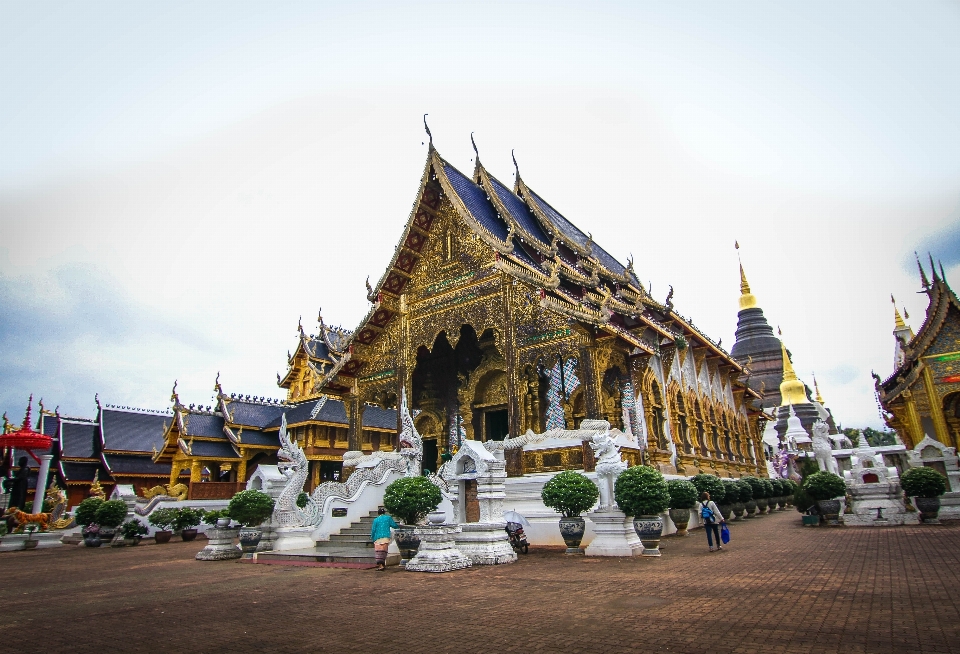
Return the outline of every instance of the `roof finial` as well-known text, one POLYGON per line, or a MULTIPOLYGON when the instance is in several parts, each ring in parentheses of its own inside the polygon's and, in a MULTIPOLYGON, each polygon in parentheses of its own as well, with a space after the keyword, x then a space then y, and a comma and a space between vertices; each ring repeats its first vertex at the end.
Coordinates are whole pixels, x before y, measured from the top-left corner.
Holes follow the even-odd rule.
POLYGON ((940 281, 937 273, 936 266, 932 257, 932 254, 928 252, 928 255, 931 267, 932 274, 934 282, 940 281))
POLYGON ((32 403, 33 397, 32 392, 29 397, 28 404, 24 420, 22 427, 23 430, 28 431, 30 430, 31 417, 32 411, 32 403))
POLYGON ((431 148, 433 147, 432 134, 427 124, 426 117, 429 115, 425 113, 423 116, 423 119, 425 130, 429 138, 429 144, 431 148))
POLYGON ((479 154, 478 149, 474 140, 473 132, 471 132, 470 137, 471 143, 473 148, 476 155, 477 164, 479 165, 479 154))
POLYGON ((895 311, 895 329, 901 329, 907 327, 896 305, 895 299, 892 293, 891 295, 891 302, 893 303, 895 311))
POLYGON ((943 282, 946 283, 946 278, 941 260, 938 259, 938 263, 940 268, 940 275, 943 282))
POLYGON ((755 297, 751 292, 740 257, 739 250, 739 243, 735 240, 735 248, 737 252, 740 269, 741 285, 740 283, 741 295, 739 299, 739 306, 741 311, 747 309, 757 307, 757 302, 755 297))
POLYGON ((813 378, 814 382, 816 396, 815 397, 816 401, 822 405, 824 404, 824 400, 820 392, 815 374, 816 373, 812 373, 813 378))
POLYGON ((920 274, 923 290, 920 292, 925 292, 930 288, 930 284, 926 276, 925 272, 919 259, 919 256, 915 250, 915 255, 920 274))
POLYGON ((513 148, 511 151, 512 162, 513 161, 515 168, 515 173, 518 180, 520 177, 519 168, 515 156, 513 148))

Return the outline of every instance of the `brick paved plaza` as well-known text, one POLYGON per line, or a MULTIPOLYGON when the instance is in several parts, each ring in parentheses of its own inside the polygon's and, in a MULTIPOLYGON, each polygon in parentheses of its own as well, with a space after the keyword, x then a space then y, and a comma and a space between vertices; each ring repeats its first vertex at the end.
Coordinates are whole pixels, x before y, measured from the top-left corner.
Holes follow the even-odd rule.
POLYGON ((789 511, 733 525, 733 541, 725 552, 708 553, 702 532, 665 540, 661 559, 603 559, 565 556, 560 550, 536 548, 514 565, 435 575, 405 572, 294 567, 194 561, 202 542, 99 549, 72 547, 0 554, 3 584, 0 590, 0 650, 32 651, 95 652, 113 651, 186 652, 246 651, 467 652, 601 652, 605 651, 720 652, 960 652, 960 525, 866 529, 802 529, 796 512, 789 511))

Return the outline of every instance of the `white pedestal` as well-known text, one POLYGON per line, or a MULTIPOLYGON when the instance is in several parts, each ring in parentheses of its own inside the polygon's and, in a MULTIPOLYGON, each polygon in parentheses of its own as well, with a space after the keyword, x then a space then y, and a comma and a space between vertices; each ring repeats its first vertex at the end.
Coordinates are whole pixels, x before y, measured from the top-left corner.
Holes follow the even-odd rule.
POLYGON ((617 509, 609 509, 602 511, 595 511, 587 515, 593 524, 595 538, 585 549, 585 556, 639 556, 643 550, 642 545, 632 525, 632 521, 621 511, 617 509))
POLYGON ((501 523, 460 523, 460 532, 456 537, 456 547, 471 560, 474 565, 494 565, 512 563, 517 560, 517 555, 510 544, 505 522, 501 523))
POLYGON ((460 531, 460 527, 455 525, 440 525, 417 526, 415 532, 421 541, 417 554, 406 563, 405 569, 409 571, 430 572, 446 572, 471 567, 471 560, 457 549, 455 540, 460 531))
POLYGON ((194 557, 198 560, 210 561, 236 559, 242 557, 242 552, 234 543, 234 539, 237 534, 238 529, 210 527, 205 533, 208 538, 208 544, 194 557))
MULTIPOLYGON (((35 532, 30 539, 39 543, 35 546, 37 549, 63 546, 60 540, 62 532, 35 532)), ((5 551, 20 550, 24 549, 23 541, 27 540, 28 535, 24 533, 22 534, 9 534, 4 536, 0 542, 0 551, 5 551)))
POLYGON ((276 537, 272 544, 272 551, 280 551, 298 549, 307 549, 315 547, 316 543, 312 535, 314 527, 306 526, 301 527, 279 527, 274 530, 276 537))

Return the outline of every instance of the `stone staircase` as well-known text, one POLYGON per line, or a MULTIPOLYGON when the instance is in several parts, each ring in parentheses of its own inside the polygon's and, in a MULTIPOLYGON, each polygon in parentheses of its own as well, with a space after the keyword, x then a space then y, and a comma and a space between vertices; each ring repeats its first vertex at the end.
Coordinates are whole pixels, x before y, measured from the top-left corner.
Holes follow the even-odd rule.
MULTIPOLYGON (((373 544, 370 540, 372 522, 377 516, 377 511, 371 511, 368 515, 340 530, 339 534, 332 534, 329 541, 318 541, 315 547, 310 549, 290 550, 279 552, 262 552, 257 555, 255 562, 286 565, 307 565, 331 567, 372 568, 376 566, 373 544)), ((387 565, 395 565, 400 563, 400 555, 391 553, 387 558, 387 565)))

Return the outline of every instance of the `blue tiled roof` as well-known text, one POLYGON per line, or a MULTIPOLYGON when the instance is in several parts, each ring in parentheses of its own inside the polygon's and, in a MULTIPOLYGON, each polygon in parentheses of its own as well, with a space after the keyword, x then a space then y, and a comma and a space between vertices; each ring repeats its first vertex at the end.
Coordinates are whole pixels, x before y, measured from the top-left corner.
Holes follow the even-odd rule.
POLYGON ((104 458, 112 475, 135 474, 145 474, 168 478, 170 474, 171 467, 169 463, 153 463, 151 454, 138 455, 122 454, 106 454, 104 458))
MULTIPOLYGON (((86 482, 92 482, 96 472, 101 469, 101 465, 99 461, 91 462, 81 462, 61 461, 61 468, 63 475, 68 482, 75 482, 79 481, 86 482)), ((106 476, 101 473, 100 478, 102 479, 106 476)))
POLYGON ((190 450, 194 456, 218 458, 239 458, 234 448, 227 440, 219 441, 199 441, 195 440, 190 447, 190 450))
POLYGON ((373 405, 369 405, 364 408, 363 415, 363 426, 372 428, 396 430, 397 422, 397 412, 393 409, 386 409, 373 405))
POLYGON ((97 437, 97 425, 93 423, 75 423, 63 421, 61 435, 61 456, 71 458, 90 458, 96 456, 94 442, 97 437))
POLYGON ((454 190, 474 217, 480 224, 501 241, 505 241, 508 233, 508 228, 504 220, 499 217, 492 203, 488 200, 486 191, 476 184, 469 178, 465 176, 449 163, 445 162, 444 171, 454 190))
MULTIPOLYGON (((266 445, 275 447, 279 447, 279 441, 277 432, 266 433, 258 430, 250 430, 244 429, 242 434, 238 434, 242 445, 266 445)), ((234 433, 238 433, 238 430, 234 430, 234 433)))
POLYGON ((510 213, 513 218, 519 223, 523 230, 533 236, 544 245, 549 246, 552 239, 545 234, 540 224, 526 203, 496 179, 491 177, 491 183, 499 199, 510 213))
POLYGON ((242 401, 231 400, 226 407, 231 417, 231 423, 254 427, 262 428, 279 419, 280 414, 284 411, 284 406, 271 405, 242 401))
POLYGON ((56 437, 60 420, 57 416, 52 416, 44 414, 41 414, 37 430, 41 433, 52 437, 56 437))
POLYGON ((196 436, 225 437, 223 431, 224 421, 222 417, 218 415, 189 413, 185 416, 186 426, 186 432, 185 436, 196 436))
MULTIPOLYGON (((568 238, 581 246, 585 246, 588 240, 586 235, 534 192, 530 191, 532 198, 557 229, 568 238)), ((620 276, 625 272, 626 268, 596 243, 592 243, 592 253, 607 270, 620 276)))
POLYGON ((164 445, 164 425, 170 426, 174 416, 166 415, 148 414, 109 409, 101 409, 101 424, 104 449, 145 452, 151 455, 154 447, 158 450, 162 449, 164 445))
MULTIPOLYGON (((339 400, 328 399, 315 417, 310 417, 319 400, 313 400, 286 407, 287 423, 292 424, 314 421, 348 425, 345 405, 339 400)), ((280 423, 279 415, 268 427, 279 427, 280 423)))
POLYGON ((322 338, 313 338, 307 340, 305 343, 308 354, 314 358, 331 360, 331 359, 327 345, 322 338))

